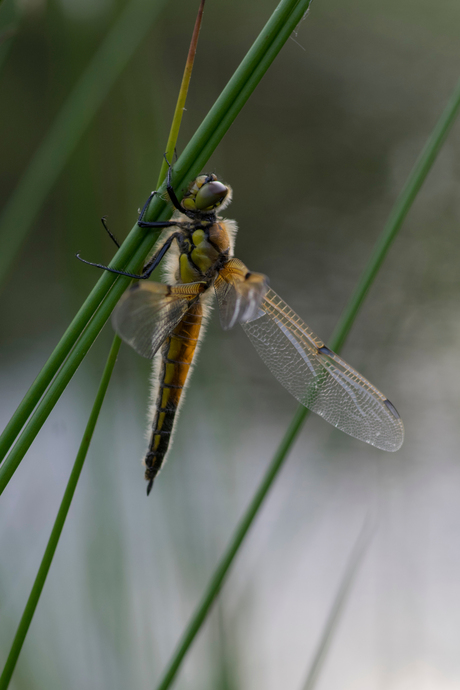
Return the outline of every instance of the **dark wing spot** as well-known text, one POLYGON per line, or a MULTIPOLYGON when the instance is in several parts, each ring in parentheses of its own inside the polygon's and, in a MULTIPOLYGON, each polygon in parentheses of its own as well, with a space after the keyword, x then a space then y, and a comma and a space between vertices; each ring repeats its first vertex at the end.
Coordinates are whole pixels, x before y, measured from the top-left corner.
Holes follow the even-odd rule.
POLYGON ((321 354, 329 355, 330 356, 334 355, 333 351, 328 348, 327 346, 323 345, 322 347, 318 348, 318 352, 321 354))
POLYGON ((394 405, 387 399, 386 398, 383 402, 396 419, 400 419, 400 416, 394 405))

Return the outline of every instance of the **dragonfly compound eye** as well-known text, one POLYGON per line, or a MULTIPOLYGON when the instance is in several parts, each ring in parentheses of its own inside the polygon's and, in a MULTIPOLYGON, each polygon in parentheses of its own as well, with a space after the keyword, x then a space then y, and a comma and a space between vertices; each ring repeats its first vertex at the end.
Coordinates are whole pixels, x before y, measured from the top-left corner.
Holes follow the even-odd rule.
POLYGON ((218 181, 211 181, 204 184, 197 193, 195 199, 195 206, 198 211, 209 211, 220 205, 228 194, 228 187, 218 181))

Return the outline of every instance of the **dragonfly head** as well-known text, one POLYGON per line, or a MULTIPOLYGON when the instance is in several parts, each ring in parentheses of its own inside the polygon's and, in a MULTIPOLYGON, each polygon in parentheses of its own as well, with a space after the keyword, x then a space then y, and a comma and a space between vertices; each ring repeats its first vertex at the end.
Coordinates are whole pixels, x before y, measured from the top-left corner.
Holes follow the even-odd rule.
POLYGON ((231 202, 232 195, 232 191, 230 187, 218 180, 215 174, 203 175, 196 178, 189 187, 182 200, 182 205, 187 211, 203 213, 212 213, 216 208, 223 209, 231 202))

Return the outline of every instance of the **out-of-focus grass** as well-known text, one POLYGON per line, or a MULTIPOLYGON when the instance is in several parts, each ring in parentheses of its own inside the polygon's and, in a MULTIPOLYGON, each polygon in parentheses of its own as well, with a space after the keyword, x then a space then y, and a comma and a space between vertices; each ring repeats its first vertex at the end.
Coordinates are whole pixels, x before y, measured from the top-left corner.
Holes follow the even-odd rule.
POLYGON ((166 0, 130 0, 117 19, 94 56, 73 88, 32 158, 0 216, 0 242, 2 249, 0 256, 0 287, 45 200, 72 153, 111 89, 142 41, 147 35, 152 23, 164 5, 166 0))
POLYGON ((0 70, 1 70, 6 59, 19 26, 20 22, 19 12, 17 7, 13 0, 0 0, 0 70))
POLYGON ((320 676, 322 666, 325 661, 348 599, 349 594, 358 574, 362 561, 371 542, 374 529, 370 523, 366 521, 351 552, 326 620, 307 674, 302 690, 313 690, 320 676))

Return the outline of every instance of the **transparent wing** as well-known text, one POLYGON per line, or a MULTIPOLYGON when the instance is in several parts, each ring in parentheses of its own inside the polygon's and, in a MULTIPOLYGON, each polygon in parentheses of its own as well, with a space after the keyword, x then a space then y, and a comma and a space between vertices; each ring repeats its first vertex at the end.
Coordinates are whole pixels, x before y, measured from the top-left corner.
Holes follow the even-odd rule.
POLYGON ((287 390, 304 405, 347 434, 386 451, 397 451, 404 441, 404 427, 397 411, 388 399, 368 381, 328 348, 324 344, 281 299, 274 291, 269 290, 261 304, 261 316, 242 325, 259 354, 274 375, 287 390))
POLYGON ((123 295, 112 314, 112 325, 118 335, 141 355, 148 358, 153 358, 158 349, 165 339, 181 320, 191 305, 207 287, 202 283, 195 283, 173 286, 153 282, 135 283, 128 291, 123 295))
POLYGON ((229 329, 239 322, 249 321, 255 318, 259 313, 261 302, 268 288, 266 275, 250 272, 240 259, 230 259, 220 271, 214 283, 215 290, 219 308, 219 313, 221 324, 224 330, 229 329))

